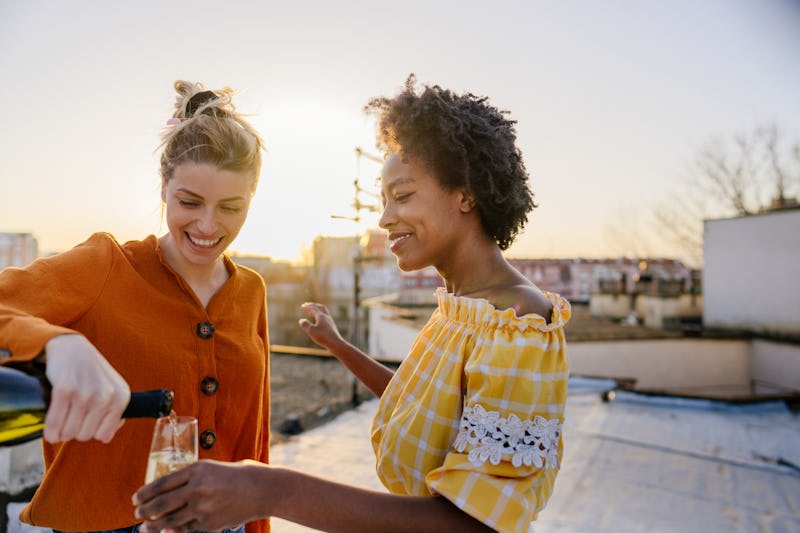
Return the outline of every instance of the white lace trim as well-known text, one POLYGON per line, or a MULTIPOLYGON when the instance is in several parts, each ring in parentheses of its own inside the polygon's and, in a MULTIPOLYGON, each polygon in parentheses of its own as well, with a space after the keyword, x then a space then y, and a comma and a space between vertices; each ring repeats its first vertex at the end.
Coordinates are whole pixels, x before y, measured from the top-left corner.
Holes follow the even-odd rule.
POLYGON ((501 417, 499 411, 488 411, 479 404, 465 407, 461 420, 459 433, 453 445, 457 451, 462 452, 469 447, 468 458, 476 466, 481 466, 488 461, 495 466, 503 459, 510 456, 511 464, 515 467, 535 465, 537 467, 555 468, 559 467, 558 448, 562 427, 558 419, 547 419, 537 415, 533 420, 522 420, 512 413, 506 418, 501 417))

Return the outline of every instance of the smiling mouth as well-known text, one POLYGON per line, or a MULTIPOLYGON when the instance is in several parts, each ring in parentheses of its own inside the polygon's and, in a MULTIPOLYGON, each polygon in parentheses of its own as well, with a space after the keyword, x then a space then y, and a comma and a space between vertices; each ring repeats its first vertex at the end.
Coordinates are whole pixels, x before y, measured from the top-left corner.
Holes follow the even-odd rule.
POLYGON ((212 248, 218 245, 223 239, 223 237, 214 240, 200 239, 195 238, 188 234, 187 236, 191 243, 198 247, 205 248, 212 248))
POLYGON ((398 248, 407 240, 413 235, 411 234, 405 234, 398 236, 394 236, 389 240, 390 250, 394 252, 398 248))

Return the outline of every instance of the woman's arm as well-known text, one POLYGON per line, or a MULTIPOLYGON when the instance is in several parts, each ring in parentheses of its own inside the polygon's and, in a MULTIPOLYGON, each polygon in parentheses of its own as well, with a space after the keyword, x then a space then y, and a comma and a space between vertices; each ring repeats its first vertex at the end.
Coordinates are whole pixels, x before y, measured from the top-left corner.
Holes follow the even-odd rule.
POLYGON ((305 303, 301 307, 314 321, 313 323, 305 318, 299 320, 299 325, 314 342, 327 349, 344 364, 347 369, 379 398, 382 394, 393 375, 392 371, 343 339, 336 326, 328 310, 324 305, 317 303, 305 303))
POLYGON ((467 532, 492 530, 460 510, 443 497, 402 496, 366 490, 321 479, 293 470, 248 461, 236 463, 202 461, 157 480, 137 492, 133 500, 138 518, 159 516, 157 519, 145 521, 141 528, 142 533, 155 532, 165 527, 178 532, 193 530, 217 530, 268 516, 277 517, 320 530, 334 532, 452 531, 467 532))
POLYGON ((109 235, 98 233, 69 251, 37 260, 25 267, 4 269, 0 274, 0 347, 10 357, 1 364, 28 365, 33 361, 46 364, 46 374, 52 386, 52 396, 44 427, 44 439, 52 443, 73 439, 109 442, 121 424, 120 416, 130 397, 128 385, 90 341, 68 326, 94 305, 111 270, 115 243, 109 235))

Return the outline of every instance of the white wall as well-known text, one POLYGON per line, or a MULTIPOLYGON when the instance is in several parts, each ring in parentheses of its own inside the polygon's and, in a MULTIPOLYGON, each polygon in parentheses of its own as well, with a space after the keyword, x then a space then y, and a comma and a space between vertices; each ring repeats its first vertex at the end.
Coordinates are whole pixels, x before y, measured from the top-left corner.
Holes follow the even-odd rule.
POLYGON ((706 327, 744 329, 757 332, 772 332, 800 334, 800 208, 737 218, 706 221, 704 231, 704 307, 703 320, 706 327))
POLYGON ((380 361, 400 362, 407 356, 416 337, 419 333, 420 328, 412 325, 406 321, 402 321, 395 318, 398 309, 390 307, 385 307, 380 304, 369 305, 369 328, 368 353, 380 361))
POLYGON ((750 384, 749 343, 744 340, 694 339, 640 340, 573 342, 568 344, 568 354, 571 374, 601 377, 619 377, 636 378, 638 387, 645 389, 684 389, 688 393, 690 388, 729 387, 746 387, 750 384))
POLYGON ((773 392, 783 392, 790 390, 800 391, 800 345, 795 344, 781 343, 757 339, 752 341, 751 365, 750 374, 758 390, 769 390, 773 392))

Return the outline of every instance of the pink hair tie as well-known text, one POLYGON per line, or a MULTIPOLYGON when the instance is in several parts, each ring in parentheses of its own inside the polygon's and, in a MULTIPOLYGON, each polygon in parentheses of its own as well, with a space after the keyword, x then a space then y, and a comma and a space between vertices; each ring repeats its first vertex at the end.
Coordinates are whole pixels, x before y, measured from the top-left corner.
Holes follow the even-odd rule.
POLYGON ((181 123, 181 119, 179 118, 171 118, 167 120, 166 124, 170 126, 178 125, 181 123))

